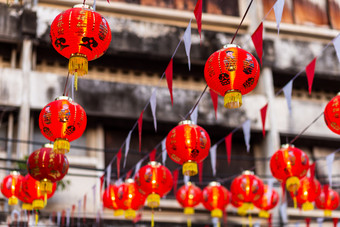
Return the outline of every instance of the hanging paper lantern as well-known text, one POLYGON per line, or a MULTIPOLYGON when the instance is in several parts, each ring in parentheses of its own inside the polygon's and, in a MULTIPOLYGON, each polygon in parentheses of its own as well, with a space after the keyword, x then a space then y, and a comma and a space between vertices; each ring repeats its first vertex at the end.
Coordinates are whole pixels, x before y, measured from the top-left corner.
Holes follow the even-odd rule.
POLYGON ((134 181, 133 179, 127 179, 124 183, 119 186, 118 185, 117 193, 117 197, 120 202, 119 203, 123 204, 123 207, 122 207, 125 211, 125 218, 133 220, 136 216, 136 210, 138 210, 143 207, 144 204, 146 199, 146 196, 142 195, 138 190, 137 186, 134 181))
POLYGON ((207 210, 211 211, 211 217, 216 218, 221 218, 223 214, 223 212, 228 204, 230 199, 228 190, 224 187, 219 184, 221 183, 215 182, 210 182, 208 186, 203 189, 203 198, 202 202, 204 206, 207 210))
POLYGON ((88 73, 88 61, 94 60, 102 56, 108 48, 111 41, 111 31, 108 23, 105 18, 98 13, 94 11, 87 5, 81 4, 83 5, 76 5, 71 9, 69 9, 59 14, 54 20, 51 25, 50 36, 52 44, 56 51, 60 54, 69 59, 69 73, 78 76, 82 76, 88 73))
POLYGON ((270 215, 268 211, 274 208, 275 208, 278 203, 279 199, 279 196, 277 191, 273 189, 269 190, 269 189, 268 185, 264 185, 264 193, 262 197, 258 200, 254 202, 254 205, 258 208, 260 209, 259 216, 260 217, 266 218, 270 218, 270 215))
POLYGON ((192 176, 196 175, 198 171, 197 164, 201 162, 208 156, 210 147, 210 140, 209 136, 205 130, 201 127, 197 125, 193 124, 193 122, 189 120, 185 120, 180 122, 175 128, 170 131, 166 139, 166 146, 167 152, 171 159, 175 162, 179 164, 183 165, 183 174, 188 176, 192 176))
POLYGON ((324 185, 319 195, 319 196, 316 197, 315 202, 317 208, 325 210, 324 211, 324 215, 330 217, 332 214, 332 210, 334 210, 338 208, 339 204, 339 195, 335 190, 331 189, 328 185, 324 185))
POLYGON ((195 207, 201 202, 202 198, 202 192, 200 188, 194 185, 196 184, 189 182, 186 184, 179 188, 176 194, 176 199, 181 206, 184 207, 184 213, 188 215, 194 214, 194 207, 195 207))
POLYGON ((228 44, 221 49, 213 53, 208 59, 205 65, 204 74, 207 85, 218 94, 224 97, 224 106, 227 108, 239 108, 242 104, 242 96, 253 90, 256 86, 259 78, 260 72, 259 64, 253 55, 242 49, 238 45, 228 44))
POLYGON ((270 166, 272 175, 281 182, 286 184, 286 187, 289 192, 295 192, 299 187, 300 183, 299 179, 301 179, 306 176, 307 172, 309 168, 309 160, 307 155, 303 151, 299 149, 294 147, 294 145, 287 145, 282 146, 279 150, 275 152, 270 161, 270 166))
MULTIPOLYGON (((313 210, 314 208, 313 202, 315 201, 315 200, 319 195, 321 191, 321 187, 320 183, 316 179, 308 177, 304 177, 306 178, 301 179, 299 188, 296 193, 296 200, 298 204, 302 204, 302 210, 306 211, 309 210, 313 210)), ((293 192, 290 193, 293 194, 293 192)), ((294 197, 294 195, 291 196, 294 197)))
POLYGON ((42 134, 49 140, 54 142, 54 152, 64 154, 69 152, 70 146, 70 142, 79 138, 83 133, 86 127, 87 119, 86 114, 83 108, 77 103, 73 102, 71 98, 64 96, 60 96, 50 103, 45 106, 40 113, 39 120, 39 126, 42 134))
POLYGON ((17 199, 19 188, 20 183, 23 179, 23 175, 22 177, 19 172, 14 171, 4 178, 1 184, 1 191, 4 196, 8 198, 8 204, 11 205, 16 205, 18 202, 18 197, 17 199))
POLYGON ((258 200, 260 200, 263 195, 264 191, 264 185, 261 179, 254 175, 254 173, 250 171, 244 171, 242 174, 234 179, 231 185, 231 190, 232 196, 233 198, 237 198, 238 201, 242 202, 242 206, 239 209, 241 210, 238 212, 243 213, 253 209, 253 203, 257 201, 258 200))
POLYGON ((173 178, 171 172, 164 166, 157 162, 153 161, 139 169, 135 177, 135 181, 140 191, 143 195, 147 195, 147 204, 150 208, 154 208, 158 207, 160 202, 160 198, 165 195, 171 190, 173 183, 173 178))
POLYGON ((36 180, 40 181, 41 191, 43 193, 51 193, 53 184, 55 182, 62 180, 67 173, 68 172, 69 164, 67 157, 63 154, 53 152, 53 144, 45 144, 43 147, 33 152, 29 157, 27 161, 27 169, 29 174, 36 180))
POLYGON ((124 214, 123 205, 122 201, 120 200, 118 200, 118 186, 113 184, 110 184, 105 190, 103 194, 103 206, 106 208, 115 210, 114 211, 114 216, 120 216, 124 214))
POLYGON ((326 124, 330 130, 337 134, 340 134, 340 93, 338 93, 326 106, 324 112, 324 119, 326 123, 326 124))

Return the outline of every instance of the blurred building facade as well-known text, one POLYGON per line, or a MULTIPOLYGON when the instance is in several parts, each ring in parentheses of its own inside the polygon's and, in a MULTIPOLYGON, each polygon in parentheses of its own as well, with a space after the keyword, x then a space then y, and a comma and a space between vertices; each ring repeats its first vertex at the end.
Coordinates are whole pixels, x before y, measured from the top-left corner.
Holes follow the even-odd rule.
MULTIPOLYGON (((74 99, 86 110, 88 117, 88 126, 83 136, 71 144, 71 151, 68 155, 71 166, 67 178, 71 182, 64 191, 57 192, 43 212, 47 215, 77 205, 83 195, 92 193, 92 185, 97 184, 105 168, 117 152, 151 96, 153 88, 157 86, 157 108, 158 130, 154 132, 152 115, 149 107, 144 114, 142 141, 142 152, 138 153, 138 131, 134 131, 131 140, 131 150, 123 174, 135 166, 137 162, 163 140, 167 134, 191 109, 206 85, 203 74, 204 65, 207 58, 230 41, 249 3, 243 0, 203 0, 202 41, 197 32, 195 19, 192 23, 191 70, 189 72, 183 42, 174 58, 174 105, 172 106, 165 80, 160 79, 193 14, 196 0, 131 0, 97 1, 95 9, 107 19, 111 27, 112 39, 109 49, 101 58, 89 63, 89 74, 79 80, 79 86, 74 99)), ((251 149, 247 154, 241 129, 234 133, 231 162, 228 166, 224 145, 218 146, 217 177, 213 177, 209 157, 204 163, 202 187, 210 181, 216 179, 227 179, 247 169, 255 168, 255 172, 265 180, 271 177, 267 159, 283 144, 290 141, 297 135, 322 112, 326 104, 339 90, 340 67, 334 48, 326 45, 340 32, 339 0, 286 0, 280 31, 278 36, 273 9, 267 14, 274 4, 274 0, 254 1, 234 43, 256 54, 250 37, 264 17, 264 53, 259 84, 253 92, 245 96, 243 106, 236 110, 223 109, 223 99, 219 98, 217 120, 208 91, 203 97, 198 107, 198 124, 205 128, 210 135, 213 144, 241 125, 247 119, 252 120, 251 149), (292 114, 289 114, 284 95, 275 95, 285 84, 304 68, 313 58, 318 56, 312 94, 308 95, 307 79, 303 72, 294 82, 292 97, 292 114), (269 102, 266 130, 268 135, 263 139, 259 109, 269 102)), ((16 162, 6 162, 5 158, 22 159, 47 140, 41 135, 38 124, 39 111, 48 103, 63 94, 67 73, 67 59, 59 55, 52 47, 49 37, 49 29, 54 17, 64 10, 82 2, 67 0, 54 1, 42 0, 38 1, 9 1, 0 1, 0 159, 0 167, 16 168, 16 162)), ((322 183, 327 183, 327 169, 324 157, 340 147, 338 136, 329 130, 323 120, 319 118, 294 144, 308 154, 311 160, 317 160, 317 176, 322 183)), ((156 223, 170 226, 185 225, 186 220, 172 193, 161 204, 162 212, 156 212, 156 223)), ((192 221, 197 226, 211 224, 209 214, 201 206, 192 221)), ((131 224, 105 210, 103 218, 106 226, 131 224)), ((287 210, 290 223, 303 215, 317 217, 322 216, 322 212, 300 213, 291 208, 287 210)), ((94 220, 100 203, 88 197, 87 217, 94 220)), ((228 224, 238 226, 243 220, 237 216, 232 208, 228 208, 228 224)), ((339 192, 340 184, 336 159, 333 167, 333 186, 339 192)), ((145 208, 141 223, 146 223, 150 218, 150 211, 145 208)), ((277 208, 275 212, 275 224, 283 223, 277 208)), ((166 164, 172 171, 179 166, 168 159, 166 164)), ((118 178, 113 164, 112 180, 118 178)), ((228 189, 232 180, 226 180, 224 184, 228 189)), ((265 226, 266 220, 255 219, 265 226)), ((6 175, 6 170, 0 172, 1 177, 6 175)), ((3 198, 2 209, 6 209, 3 198)), ((198 176, 191 179, 198 182, 198 176)), ((91 5, 94 1, 86 1, 91 5)))

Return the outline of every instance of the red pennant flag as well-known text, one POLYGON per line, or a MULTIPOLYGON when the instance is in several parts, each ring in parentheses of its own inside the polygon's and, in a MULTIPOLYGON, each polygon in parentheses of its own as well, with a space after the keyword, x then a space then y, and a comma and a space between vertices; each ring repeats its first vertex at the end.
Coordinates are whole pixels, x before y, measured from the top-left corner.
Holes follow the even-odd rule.
POLYGON ((76 207, 77 206, 73 204, 72 207, 71 215, 72 219, 71 226, 75 226, 74 221, 74 214, 76 207))
POLYGON ((263 137, 265 137, 266 131, 265 131, 266 115, 267 113, 268 103, 263 107, 262 107, 260 111, 261 113, 262 126, 264 128, 262 129, 263 137))
POLYGON ((172 57, 165 71, 166 79, 167 79, 167 83, 170 94, 171 102, 173 106, 173 96, 172 89, 173 73, 173 60, 172 57))
POLYGON ((230 164, 231 155, 232 143, 232 134, 234 133, 229 133, 231 134, 228 134, 225 138, 226 151, 227 155, 228 165, 230 164))
POLYGON ((261 23, 256 30, 252 35, 252 40, 256 50, 258 56, 260 60, 260 64, 262 65, 263 47, 263 22, 261 22, 261 23))
POLYGON ((86 222, 86 201, 87 197, 85 193, 83 200, 83 222, 84 226, 86 222))
POLYGON ((140 221, 142 217, 142 214, 140 213, 139 212, 133 220, 133 222, 134 224, 140 221))
POLYGON ((310 174, 312 179, 314 179, 315 173, 315 163, 312 163, 314 164, 310 165, 310 174))
POLYGON ((314 77, 315 71, 316 58, 314 58, 306 67, 306 73, 308 84, 309 95, 310 93, 311 95, 313 81, 314 77))
POLYGON ((270 212, 268 219, 268 227, 272 227, 272 215, 270 212))
POLYGON ((139 119, 138 120, 138 124, 139 140, 139 152, 141 152, 141 142, 142 136, 141 138, 142 134, 142 130, 143 116, 144 110, 143 110, 140 115, 139 119))
POLYGON ((310 225, 311 218, 305 218, 306 226, 307 227, 311 226, 310 225))
POLYGON ((117 156, 117 164, 116 162, 117 166, 117 179, 121 178, 120 177, 120 164, 122 156, 122 150, 120 147, 120 150, 118 152, 116 158, 117 156))
POLYGON ((202 182, 203 175, 202 177, 203 171, 203 161, 199 163, 198 164, 199 178, 200 185, 202 182))
MULTIPOLYGON (((104 178, 105 174, 103 174, 100 178, 100 195, 103 195, 102 191, 104 182, 104 178)), ((101 200, 102 202, 102 196, 100 196, 101 200)))
POLYGON ((215 112, 215 119, 217 119, 217 115, 218 99, 218 94, 213 91, 214 90, 208 89, 210 90, 210 94, 213 104, 215 112))
POLYGON ((125 179, 131 178, 130 177, 132 173, 132 170, 129 170, 126 175, 126 178, 125 179))
POLYGON ((202 0, 198 0, 195 7, 194 11, 195 19, 196 17, 197 26, 200 37, 201 40, 201 25, 202 21, 201 23, 202 17, 202 0))
POLYGON ((156 159, 156 149, 153 149, 150 153, 149 155, 150 161, 155 161, 156 159))
POLYGON ((179 170, 177 169, 173 171, 173 182, 174 194, 176 195, 177 190, 177 186, 178 180, 179 170))
POLYGON ((338 218, 333 218, 333 223, 334 227, 337 227, 338 222, 338 218))
MULTIPOLYGON (((61 226, 64 226, 65 222, 66 211, 64 210, 62 210, 61 222, 61 226)), ((37 212, 37 211, 36 210, 36 212, 37 212)))

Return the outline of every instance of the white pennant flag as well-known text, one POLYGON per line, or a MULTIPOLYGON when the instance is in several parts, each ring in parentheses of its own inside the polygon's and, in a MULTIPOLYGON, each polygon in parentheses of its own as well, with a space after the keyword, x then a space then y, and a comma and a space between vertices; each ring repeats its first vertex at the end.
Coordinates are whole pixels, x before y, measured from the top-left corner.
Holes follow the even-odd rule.
POLYGON ((191 121, 195 124, 197 124, 198 114, 198 104, 192 112, 190 116, 191 121))
POLYGON ((166 137, 165 140, 164 138, 161 144, 162 148, 162 162, 164 166, 167 158, 166 142, 166 137))
POLYGON ((274 11, 277 24, 278 33, 279 35, 279 26, 281 22, 282 16, 284 5, 284 0, 277 0, 275 4, 274 5, 274 11))
POLYGON ((299 227, 300 225, 299 221, 298 223, 297 221, 295 224, 296 227, 299 227))
POLYGON ((251 120, 248 120, 244 122, 242 126, 243 130, 244 138, 248 154, 250 150, 250 140, 251 124, 251 120))
POLYGON ((95 183, 92 187, 93 197, 93 203, 94 213, 96 209, 96 185, 95 183))
POLYGON ((157 106, 156 99, 156 94, 157 96, 156 88, 152 93, 150 100, 150 104, 153 117, 154 126, 156 133, 157 131, 157 127, 156 112, 156 104, 157 106))
POLYGON ((135 178, 136 174, 136 172, 137 174, 141 166, 142 162, 142 160, 141 160, 136 164, 135 168, 135 172, 133 178, 135 178))
POLYGON ((190 180, 190 176, 186 175, 184 175, 183 179, 184 181, 185 186, 190 180))
POLYGON ((81 211, 81 208, 82 200, 78 200, 78 215, 77 222, 77 226, 80 226, 80 220, 81 216, 80 218, 81 211))
POLYGON ((291 115, 292 111, 291 104, 292 88, 293 84, 293 80, 289 81, 283 88, 283 91, 286 98, 287 103, 289 112, 291 115))
POLYGON ((319 225, 319 227, 322 227, 323 225, 324 218, 320 217, 321 218, 317 218, 317 222, 319 225))
POLYGON ((280 208, 280 212, 283 223, 287 223, 288 222, 287 211, 287 202, 285 202, 281 204, 280 208))
POLYGON ((334 46, 338 59, 339 63, 340 61, 340 35, 337 36, 337 37, 332 40, 334 46))
POLYGON ((216 154, 217 144, 213 145, 210 149, 210 157, 212 169, 213 176, 216 176, 216 154))
POLYGON ((275 179, 268 179, 267 182, 268 186, 267 199, 268 205, 270 202, 273 191, 273 187, 275 179))
POLYGON ((129 151, 130 146, 130 142, 132 131, 130 131, 126 139, 125 146, 125 155, 123 167, 124 169, 126 165, 127 156, 129 151))
POLYGON ((66 226, 69 227, 70 225, 70 216, 71 210, 72 209, 68 208, 66 210, 66 226))
POLYGON ((109 186, 111 182, 111 163, 110 163, 107 168, 106 171, 106 178, 107 186, 109 186))
POLYGON ((59 212, 61 211, 57 212, 57 226, 60 226, 61 220, 61 212, 59 212))
POLYGON ((328 172, 329 186, 331 189, 332 185, 332 165, 334 160, 335 154, 335 152, 334 152, 330 154, 326 157, 326 161, 328 172))
POLYGON ((188 66, 190 71, 191 69, 190 55, 191 43, 191 21, 190 21, 188 26, 187 27, 183 36, 184 43, 187 57, 188 57, 188 66))
POLYGON ((260 227, 260 224, 257 220, 256 224, 255 222, 253 226, 256 227, 260 227))

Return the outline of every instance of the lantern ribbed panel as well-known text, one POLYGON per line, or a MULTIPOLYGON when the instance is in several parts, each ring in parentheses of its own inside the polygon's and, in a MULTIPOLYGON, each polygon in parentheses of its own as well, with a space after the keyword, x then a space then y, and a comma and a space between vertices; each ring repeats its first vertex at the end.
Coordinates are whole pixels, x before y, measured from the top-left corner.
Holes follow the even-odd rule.
POLYGON ((231 185, 231 189, 232 196, 233 198, 237 198, 238 201, 244 203, 252 203, 260 199, 262 196, 264 192, 264 185, 261 179, 260 179, 254 175, 250 174, 242 174, 234 179, 231 185))
POLYGON ((179 188, 176 194, 176 199, 181 206, 185 208, 191 208, 195 207, 201 202, 202 198, 202 190, 198 187, 191 183, 187 184, 189 185, 184 185, 179 188))
POLYGON ((224 187, 218 184, 216 185, 209 185, 204 188, 202 193, 203 197, 202 203, 207 210, 212 211, 216 209, 223 211, 226 207, 228 204, 230 199, 228 190, 224 187))

